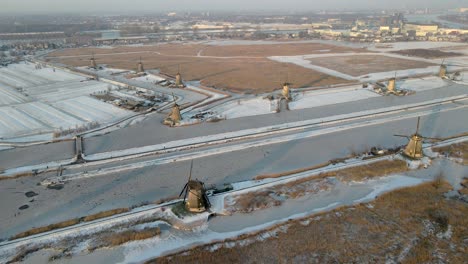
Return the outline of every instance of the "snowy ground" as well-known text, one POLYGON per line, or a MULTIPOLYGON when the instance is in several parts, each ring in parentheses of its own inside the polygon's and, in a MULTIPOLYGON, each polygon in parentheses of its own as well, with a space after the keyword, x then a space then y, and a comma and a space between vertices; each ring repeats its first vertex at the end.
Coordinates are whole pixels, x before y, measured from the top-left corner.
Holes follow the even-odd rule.
MULTIPOLYGON (((323 90, 305 91, 293 90, 292 95, 293 99, 289 104, 289 109, 293 110, 317 107, 322 106, 362 100, 381 96, 369 88, 362 88, 362 85, 352 85, 354 86, 343 87, 323 90)), ((232 100, 210 109, 218 115, 227 119, 231 119, 248 116, 262 115, 275 112, 274 104, 270 100, 259 97, 251 99, 242 99, 232 100)), ((409 90, 417 92, 439 88, 449 85, 448 83, 440 78, 431 76, 427 77, 414 79, 407 79, 397 82, 397 88, 409 90)))
POLYGON ((316 107, 325 105, 336 104, 353 101, 356 101, 381 96, 370 89, 364 89, 359 85, 343 89, 333 89, 321 91, 307 91, 302 93, 298 93, 292 102, 289 103, 289 108, 292 110, 299 109, 316 107))
POLYGON ((262 98, 255 98, 251 99, 245 99, 233 100, 221 105, 214 108, 211 110, 228 119, 229 119, 247 116, 267 114, 270 113, 275 112, 275 108, 272 108, 270 100, 262 98))
POLYGON ((397 81, 397 85, 396 83, 397 88, 402 89, 414 91, 419 92, 417 91, 422 91, 439 88, 443 87, 448 85, 448 83, 444 80, 438 77, 433 76, 431 77, 427 77, 415 79, 408 79, 400 81, 397 81))
POLYGON ((413 42, 407 42, 385 43, 377 43, 367 48, 372 51, 383 51, 385 52, 390 51, 394 51, 410 49, 431 49, 436 48, 453 47, 467 45, 463 43, 449 42, 441 42, 419 41, 415 41, 413 42))
POLYGON ((51 139, 51 133, 57 130, 73 129, 94 122, 105 124, 116 121, 128 116, 132 113, 89 97, 93 93, 100 93, 106 91, 114 86, 101 82, 88 80, 84 77, 57 69, 43 67, 35 68, 39 64, 29 63, 12 64, 0 70, 0 138, 9 140, 18 137, 25 137, 44 133, 44 138, 51 139))
POLYGON ((164 80, 166 79, 152 74, 148 74, 146 75, 134 78, 133 79, 137 81, 148 82, 154 83, 159 82, 164 80))

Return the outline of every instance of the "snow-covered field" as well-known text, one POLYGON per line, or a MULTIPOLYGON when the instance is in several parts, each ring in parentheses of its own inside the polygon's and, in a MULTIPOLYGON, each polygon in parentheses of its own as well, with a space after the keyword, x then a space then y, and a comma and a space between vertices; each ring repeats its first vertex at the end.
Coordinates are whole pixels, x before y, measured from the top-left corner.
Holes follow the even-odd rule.
POLYGON ((289 108, 292 110, 299 109, 316 107, 326 105, 335 104, 366 99, 381 96, 374 92, 369 89, 364 89, 360 86, 354 86, 349 89, 332 90, 318 91, 313 91, 301 93, 295 98, 295 100, 289 103, 289 108))
POLYGON ((13 104, 17 104, 26 102, 29 99, 14 89, 4 86, 3 87, 2 83, 0 79, 0 106, 8 105, 13 104))
POLYGON ((448 42, 441 42, 421 41, 417 41, 413 42, 403 42, 389 43, 375 44, 367 49, 374 51, 395 51, 409 49, 430 49, 448 47, 462 46, 467 44, 462 43, 448 42))
POLYGON ((92 122, 103 124, 113 122, 130 115, 131 112, 123 110, 114 106, 89 97, 90 94, 104 92, 113 86, 109 84, 86 79, 85 77, 58 69, 39 67, 33 63, 19 63, 0 68, 0 138, 9 139, 40 134, 50 134, 57 130, 76 128, 92 122))
POLYGON ((53 104, 58 108, 80 118, 89 122, 95 121, 102 122, 107 121, 112 122, 129 115, 129 112, 119 108, 115 107, 110 104, 104 103, 96 99, 92 98, 88 96, 79 97, 61 101, 53 104))
POLYGON ((271 113, 275 111, 275 109, 271 107, 271 101, 267 99, 259 98, 253 98, 255 99, 239 100, 233 100, 214 108, 213 111, 226 118, 229 119, 247 116, 267 114, 271 113))
POLYGON ((417 79, 410 79, 404 80, 400 82, 397 82, 397 87, 401 89, 416 91, 416 92, 421 91, 434 89, 443 87, 448 85, 444 80, 438 77, 432 76, 434 77, 428 77, 417 79))
POLYGON ((23 63, 9 65, 8 67, 0 68, 0 79, 2 84, 7 85, 11 87, 18 88, 23 88, 42 85, 59 82, 74 81, 78 81, 84 79, 83 77, 70 73, 64 71, 56 70, 52 68, 46 68, 36 69, 36 64, 30 63, 23 63))
POLYGON ((135 80, 145 82, 149 82, 153 83, 158 82, 165 80, 166 79, 152 74, 147 74, 147 75, 139 77, 133 78, 135 80))
MULTIPOLYGON (((381 96, 369 89, 364 89, 359 85, 349 87, 315 91, 305 91, 301 93, 297 93, 293 94, 294 100, 289 103, 289 108, 292 110, 308 108, 359 100, 381 96)), ((220 116, 230 119, 241 117, 267 114, 275 112, 277 102, 262 98, 255 98, 251 99, 241 99, 229 101, 216 107, 211 110, 220 116)))

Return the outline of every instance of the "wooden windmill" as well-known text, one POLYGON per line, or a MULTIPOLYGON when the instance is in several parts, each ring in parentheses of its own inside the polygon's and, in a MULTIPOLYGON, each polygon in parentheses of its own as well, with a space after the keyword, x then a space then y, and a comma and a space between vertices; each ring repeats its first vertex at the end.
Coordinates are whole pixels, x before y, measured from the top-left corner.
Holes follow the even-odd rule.
POLYGON ((94 55, 94 51, 92 54, 92 58, 90 60, 90 65, 89 67, 93 69, 97 69, 98 68, 96 60, 94 55))
POLYGON ((204 183, 198 180, 192 180, 191 178, 192 176, 193 160, 191 162, 189 177, 187 182, 183 188, 179 196, 180 198, 183 194, 184 199, 183 200, 184 205, 187 211, 194 213, 199 213, 208 210, 211 206, 210 202, 206 194, 206 189, 204 183))
POLYGON ((439 70, 439 77, 442 78, 446 78, 447 76, 447 66, 448 65, 444 64, 445 59, 444 59, 441 64, 439 70))
POLYGON ((395 77, 394 77, 390 79, 389 79, 387 87, 387 91, 391 93, 394 93, 395 92, 397 76, 397 74, 395 71, 395 77))
POLYGON ((416 133, 410 136, 402 135, 393 135, 395 136, 408 138, 410 140, 409 141, 403 152, 403 154, 407 157, 411 159, 420 159, 424 156, 422 147, 423 141, 426 139, 433 140, 437 140, 439 139, 424 137, 419 134, 420 118, 421 117, 418 117, 416 133))
POLYGON ((172 94, 174 104, 171 110, 171 111, 164 121, 164 124, 171 126, 174 126, 179 123, 182 119, 179 105, 177 103, 174 94, 172 94))
POLYGON ((137 73, 143 73, 145 71, 144 68, 144 67, 141 56, 140 55, 140 60, 138 64, 137 65, 137 73))

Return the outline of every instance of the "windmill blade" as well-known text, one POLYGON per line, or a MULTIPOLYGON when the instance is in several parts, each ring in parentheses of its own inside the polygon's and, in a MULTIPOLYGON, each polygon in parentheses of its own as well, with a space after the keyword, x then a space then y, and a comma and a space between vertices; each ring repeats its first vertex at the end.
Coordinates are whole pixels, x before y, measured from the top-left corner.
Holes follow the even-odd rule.
POLYGON ((416 134, 420 133, 419 132, 420 121, 420 117, 418 117, 417 126, 416 134))
POLYGON ((442 141, 442 139, 437 138, 425 137, 421 137, 424 139, 435 141, 442 141))
POLYGON ((190 182, 192 175, 193 162, 193 158, 191 161, 190 171, 189 174, 189 178, 188 182, 190 182))
POLYGON ((185 203, 189 190, 190 191, 188 187, 187 187, 184 197, 183 202, 185 203))
POLYGON ((203 200, 204 199, 206 203, 206 207, 208 208, 211 207, 211 203, 207 195, 206 196, 206 192, 203 196, 203 200))
POLYGON ((181 192, 179 195, 180 198, 184 192, 187 188, 188 187, 188 183, 186 183, 181 192))
POLYGON ((410 136, 403 135, 399 135, 395 134, 394 136, 399 137, 401 137, 408 138, 409 140, 410 136))

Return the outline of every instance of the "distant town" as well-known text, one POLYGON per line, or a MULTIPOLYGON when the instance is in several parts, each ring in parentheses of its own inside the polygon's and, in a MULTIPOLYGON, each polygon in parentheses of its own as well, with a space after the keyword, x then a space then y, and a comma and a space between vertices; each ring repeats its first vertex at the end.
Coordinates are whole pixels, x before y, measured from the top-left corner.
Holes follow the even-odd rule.
POLYGON ((371 13, 347 12, 349 13, 323 12, 289 15, 240 14, 204 12, 196 13, 169 13, 150 16, 110 16, 106 17, 82 16, 61 17, 37 16, 20 18, 12 17, 0 17, 0 64, 5 65, 23 55, 30 55, 42 50, 65 48, 110 45, 145 44, 159 42, 224 39, 265 40, 265 39, 290 40, 318 39, 367 43, 385 43, 399 41, 435 41, 468 42, 468 7, 446 11, 434 10, 416 10, 401 12, 392 12, 384 11, 371 13))

